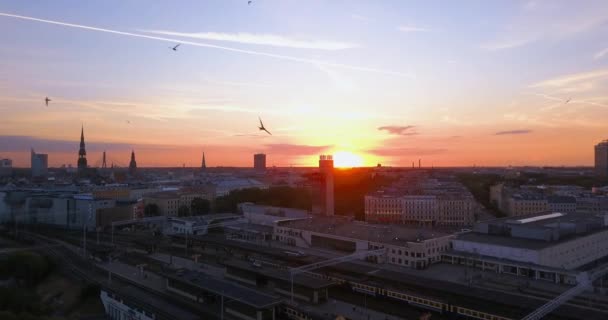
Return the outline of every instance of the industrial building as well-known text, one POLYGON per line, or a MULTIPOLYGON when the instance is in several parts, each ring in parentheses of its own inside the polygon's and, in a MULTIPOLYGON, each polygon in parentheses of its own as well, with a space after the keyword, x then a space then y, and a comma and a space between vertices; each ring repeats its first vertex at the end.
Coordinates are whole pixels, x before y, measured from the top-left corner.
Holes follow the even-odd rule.
POLYGON ((48 154, 44 154, 36 153, 32 148, 31 153, 31 163, 32 177, 36 178, 41 177, 46 177, 48 173, 48 154))
POLYGON ((439 228, 410 227, 402 225, 381 225, 355 221, 348 218, 334 216, 336 217, 316 217, 308 219, 296 219, 277 222, 273 235, 274 240, 283 242, 298 247, 310 247, 321 248, 350 253, 361 251, 379 249, 386 249, 386 255, 378 257, 369 257, 370 262, 387 263, 417 269, 422 269, 441 260, 441 254, 450 249, 450 241, 454 236, 453 229, 439 228))
POLYGON ((536 214, 498 219, 477 223, 473 232, 462 234, 452 240, 453 251, 443 255, 443 262, 472 265, 488 270, 555 282, 572 284, 576 282, 576 269, 602 258, 608 256, 608 215, 571 213, 546 212, 536 214))
POLYGON ((254 154, 254 169, 259 170, 265 170, 266 168, 266 154, 258 153, 260 154, 254 154))
POLYGON ((319 155, 319 172, 313 175, 312 176, 312 213, 321 215, 334 216, 334 163, 332 155, 319 155))

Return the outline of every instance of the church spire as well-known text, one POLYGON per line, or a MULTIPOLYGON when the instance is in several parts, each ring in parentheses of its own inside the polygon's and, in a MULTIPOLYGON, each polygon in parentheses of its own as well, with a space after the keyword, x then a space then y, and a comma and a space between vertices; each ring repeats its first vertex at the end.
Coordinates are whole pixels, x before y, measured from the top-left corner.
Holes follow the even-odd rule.
POLYGON ((203 151, 202 160, 202 165, 201 167, 203 170, 206 169, 205 153, 203 151))
POLYGON ((77 166, 79 173, 83 173, 87 168, 86 150, 85 146, 84 135, 84 127, 82 124, 81 131, 80 146, 78 156, 77 166))
POLYGON ((129 164, 129 172, 131 175, 135 175, 136 173, 137 168, 137 164, 135 158, 134 150, 132 150, 130 163, 129 164))

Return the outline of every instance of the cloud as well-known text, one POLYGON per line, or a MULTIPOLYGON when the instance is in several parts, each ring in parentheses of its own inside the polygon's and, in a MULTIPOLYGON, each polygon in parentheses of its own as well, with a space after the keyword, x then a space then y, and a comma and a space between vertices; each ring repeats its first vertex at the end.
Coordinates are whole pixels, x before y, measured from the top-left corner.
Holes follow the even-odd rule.
POLYGON ((295 144, 265 144, 266 152, 271 154, 286 155, 312 155, 321 153, 333 147, 334 146, 329 145, 321 146, 301 145, 295 144))
POLYGON ((363 22, 368 22, 372 21, 372 19, 366 16, 361 15, 352 13, 354 14, 351 14, 351 18, 354 20, 362 21, 363 22))
POLYGON ((400 72, 380 69, 328 62, 312 59, 276 54, 258 51, 241 49, 205 43, 181 40, 179 39, 155 36, 95 27, 37 18, 0 12, 0 16, 9 17, 24 20, 40 22, 48 24, 58 25, 67 27, 126 36, 167 42, 172 44, 179 43, 186 45, 215 49, 244 54, 267 57, 282 60, 312 64, 319 64, 324 66, 340 68, 356 71, 366 72, 389 75, 413 78, 411 74, 400 72))
POLYGON ((608 55, 608 48, 604 48, 604 49, 598 52, 594 55, 594 58, 595 60, 603 58, 607 53, 608 55))
POLYGON ((571 1, 532 1, 523 4, 518 12, 497 36, 496 38, 481 45, 482 49, 492 51, 509 49, 523 46, 542 41, 561 41, 595 29, 608 22, 608 8, 603 1, 587 2, 583 5, 577 5, 571 1))
POLYGON ((494 135, 515 135, 528 134, 532 133, 532 130, 524 129, 522 130, 518 130, 500 131, 495 133, 494 135))
POLYGON ((405 156, 415 156, 432 155, 441 154, 446 152, 449 150, 442 148, 382 148, 376 149, 367 150, 368 153, 373 154, 379 156, 398 157, 405 156))
POLYGON ((574 84, 580 84, 581 82, 593 80, 603 79, 608 77, 608 69, 599 69, 601 70, 596 70, 562 76, 551 79, 545 80, 532 85, 529 87, 535 88, 539 87, 554 88, 559 88, 573 85, 574 84))
POLYGON ((377 129, 381 131, 385 131, 390 134, 395 135, 409 136, 413 135, 417 135, 418 133, 414 131, 411 131, 416 127, 412 125, 407 125, 409 126, 386 126, 378 127, 377 129))
POLYGON ((204 32, 196 32, 192 33, 163 30, 139 30, 137 31, 153 34, 167 36, 173 36, 196 39, 207 40, 232 42, 244 44, 265 45, 269 46, 308 49, 327 50, 331 51, 355 48, 359 47, 358 44, 343 42, 306 39, 299 39, 280 35, 270 34, 238 33, 204 32))
POLYGON ((399 31, 408 33, 409 32, 428 32, 432 30, 427 28, 414 26, 409 25, 407 26, 403 25, 396 28, 399 30, 399 31))

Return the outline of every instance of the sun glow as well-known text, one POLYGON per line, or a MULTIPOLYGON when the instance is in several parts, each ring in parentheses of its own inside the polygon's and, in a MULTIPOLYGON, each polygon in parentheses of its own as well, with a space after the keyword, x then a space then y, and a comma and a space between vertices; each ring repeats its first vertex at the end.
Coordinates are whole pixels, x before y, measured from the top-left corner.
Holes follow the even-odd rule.
POLYGON ((338 151, 333 154, 334 166, 340 168, 359 167, 363 165, 363 160, 361 156, 345 151, 338 151))

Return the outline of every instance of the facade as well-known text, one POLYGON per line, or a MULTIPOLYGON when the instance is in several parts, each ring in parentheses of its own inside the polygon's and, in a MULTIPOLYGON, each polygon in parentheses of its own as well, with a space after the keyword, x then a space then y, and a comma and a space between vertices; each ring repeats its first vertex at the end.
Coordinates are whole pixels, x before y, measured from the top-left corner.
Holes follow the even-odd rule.
POLYGON ((333 157, 332 155, 320 155, 319 160, 319 173, 313 176, 312 194, 313 206, 312 210, 314 214, 317 214, 330 216, 334 215, 334 176, 333 172, 334 168, 333 157))
POLYGON ((37 223, 56 226, 57 227, 71 229, 81 229, 86 226, 87 230, 93 230, 97 227, 98 215, 101 209, 109 208, 113 208, 116 204, 115 200, 107 199, 95 199, 91 194, 41 194, 28 197, 25 202, 25 207, 26 213, 23 218, 25 223, 35 224, 37 223))
POLYGON ((165 192, 161 192, 146 194, 143 198, 144 205, 154 204, 158 207, 159 215, 166 216, 170 217, 178 215, 178 211, 180 204, 180 195, 176 192, 170 191, 165 192))
POLYGON ((46 154, 42 154, 36 153, 32 148, 31 153, 31 163, 32 177, 46 177, 48 174, 48 155, 46 154))
POLYGON ((87 164, 86 153, 84 137, 84 130, 82 126, 81 131, 80 146, 79 150, 77 163, 78 173, 80 174, 84 173, 87 169, 87 164))
POLYGON ((365 196, 365 220, 369 222, 378 223, 393 223, 412 224, 432 226, 436 225, 459 226, 463 226, 472 225, 475 221, 475 200, 470 196, 465 194, 461 195, 437 194, 439 195, 405 195, 401 196, 394 194, 388 194, 384 192, 378 192, 374 194, 365 196))
POLYGON ((259 170, 265 170, 266 168, 266 154, 265 154, 259 153, 261 154, 254 154, 254 169, 259 170))
POLYGON ((132 149, 131 157, 129 165, 129 173, 131 176, 135 176, 137 172, 137 163, 135 159, 135 155, 133 150, 132 149))
POLYGON ((608 256, 608 215, 592 215, 576 213, 557 213, 547 212, 511 218, 504 218, 478 223, 473 232, 462 234, 452 240, 453 251, 446 255, 444 261, 452 261, 464 258, 470 261, 475 261, 475 265, 483 265, 485 269, 556 282, 568 283, 573 284, 577 282, 575 269, 608 256))
POLYGON ((597 176, 604 177, 608 177, 608 140, 604 140, 595 146, 595 171, 597 176))
POLYGON ((547 196, 548 207, 548 211, 554 212, 569 213, 577 213, 577 202, 575 197, 569 196, 547 196))
POLYGON ((315 247, 350 253, 378 249, 386 249, 386 254, 381 256, 368 258, 371 262, 386 263, 416 269, 423 269, 441 260, 441 254, 450 249, 450 242, 454 235, 451 230, 435 228, 415 228, 398 225, 377 225, 354 221, 346 218, 334 216, 335 217, 316 217, 309 219, 297 219, 280 221, 274 226, 273 236, 274 240, 299 247, 315 247))
POLYGON ((535 194, 525 193, 515 194, 511 195, 507 200, 507 212, 508 216, 519 216, 544 212, 549 210, 549 205, 548 200, 544 196, 535 194))

